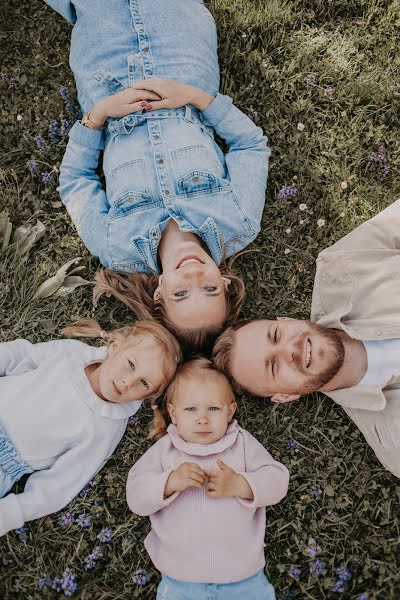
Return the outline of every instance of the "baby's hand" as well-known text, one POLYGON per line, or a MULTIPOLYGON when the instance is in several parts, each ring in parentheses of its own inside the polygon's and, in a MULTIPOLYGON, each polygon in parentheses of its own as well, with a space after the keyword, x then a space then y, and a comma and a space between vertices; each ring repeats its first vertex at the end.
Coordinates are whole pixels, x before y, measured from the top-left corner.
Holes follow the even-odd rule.
POLYGON ((219 469, 215 471, 208 471, 207 496, 214 499, 233 496, 251 500, 254 498, 253 493, 246 479, 241 475, 237 473, 218 458, 217 462, 219 469))
POLYGON ((178 468, 171 472, 165 486, 164 497, 168 497, 173 493, 183 491, 190 487, 203 487, 207 479, 207 474, 198 464, 187 462, 183 462, 178 468))

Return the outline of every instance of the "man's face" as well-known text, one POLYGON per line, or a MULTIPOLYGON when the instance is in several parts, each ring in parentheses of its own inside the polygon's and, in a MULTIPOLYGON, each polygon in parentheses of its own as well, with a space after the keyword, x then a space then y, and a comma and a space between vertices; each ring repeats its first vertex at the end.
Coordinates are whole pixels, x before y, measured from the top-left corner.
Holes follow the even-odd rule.
POLYGON ((296 399, 298 395, 318 390, 333 378, 343 364, 344 348, 340 336, 335 330, 323 328, 310 321, 280 317, 276 320, 259 320, 251 322, 236 331, 231 358, 231 374, 240 385, 255 395, 264 396, 272 396, 272 400, 281 401, 296 399), (289 396, 283 399, 284 394, 289 396))

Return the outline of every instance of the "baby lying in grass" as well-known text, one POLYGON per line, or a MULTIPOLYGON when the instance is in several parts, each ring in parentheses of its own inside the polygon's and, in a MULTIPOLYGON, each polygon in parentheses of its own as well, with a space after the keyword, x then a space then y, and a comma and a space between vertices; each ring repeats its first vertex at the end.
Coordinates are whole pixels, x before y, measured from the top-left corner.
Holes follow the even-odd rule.
POLYGON ((181 366, 167 392, 164 404, 154 405, 154 426, 150 436, 161 437, 130 470, 127 483, 127 502, 132 511, 140 515, 150 515, 152 528, 145 541, 146 548, 154 564, 162 573, 162 580, 157 592, 157 600, 196 599, 207 598, 212 591, 214 599, 271 600, 275 598, 274 589, 264 574, 264 542, 266 515, 265 506, 277 504, 287 494, 289 474, 285 466, 274 460, 265 448, 233 419, 237 406, 232 389, 225 377, 214 369, 208 359, 198 358, 181 366))

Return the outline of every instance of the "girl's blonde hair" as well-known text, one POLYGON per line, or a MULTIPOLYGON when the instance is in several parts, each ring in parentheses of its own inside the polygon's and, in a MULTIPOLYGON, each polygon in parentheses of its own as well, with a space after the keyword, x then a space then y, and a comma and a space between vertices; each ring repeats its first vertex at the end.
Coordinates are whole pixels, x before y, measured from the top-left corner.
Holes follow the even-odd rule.
POLYGON ((106 332, 104 331, 96 320, 89 318, 83 318, 62 330, 63 335, 90 338, 102 338, 108 346, 116 340, 125 341, 128 347, 132 338, 138 341, 143 339, 150 340, 162 350, 164 358, 162 367, 163 375, 163 383, 146 399, 150 399, 154 400, 162 394, 173 377, 182 359, 180 345, 173 335, 163 326, 153 320, 143 320, 133 324, 127 324, 120 328, 106 332))
POLYGON ((95 305, 103 294, 110 294, 127 305, 136 315, 140 319, 155 319, 163 324, 180 341, 184 353, 191 354, 200 352, 210 352, 214 341, 224 328, 234 323, 238 318, 245 296, 245 287, 242 279, 235 275, 232 269, 234 257, 228 263, 224 262, 220 268, 221 275, 229 278, 231 282, 226 293, 227 309, 224 321, 206 328, 194 329, 180 328, 169 319, 164 306, 161 300, 155 301, 153 296, 158 284, 159 275, 154 273, 149 275, 141 272, 134 272, 129 274, 103 269, 96 274, 93 299, 95 305))
POLYGON ((165 435, 167 428, 171 421, 167 407, 168 404, 173 404, 179 384, 182 379, 199 378, 203 381, 206 379, 212 379, 221 381, 225 386, 225 391, 227 399, 233 403, 236 399, 232 388, 227 378, 220 372, 215 369, 211 361, 203 357, 198 357, 179 366, 174 378, 168 387, 163 398, 152 405, 154 413, 152 427, 148 437, 159 439, 165 435))

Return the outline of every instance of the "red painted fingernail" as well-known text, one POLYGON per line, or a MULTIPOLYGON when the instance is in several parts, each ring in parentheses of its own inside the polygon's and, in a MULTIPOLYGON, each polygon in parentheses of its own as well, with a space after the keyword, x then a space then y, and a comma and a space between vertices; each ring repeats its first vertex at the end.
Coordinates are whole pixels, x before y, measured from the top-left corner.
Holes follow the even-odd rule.
POLYGON ((148 104, 146 108, 148 109, 146 110, 152 110, 153 108, 151 104, 148 104))
POLYGON ((146 101, 142 101, 141 104, 142 107, 146 107, 147 103, 146 101))

